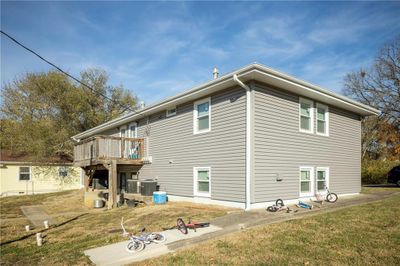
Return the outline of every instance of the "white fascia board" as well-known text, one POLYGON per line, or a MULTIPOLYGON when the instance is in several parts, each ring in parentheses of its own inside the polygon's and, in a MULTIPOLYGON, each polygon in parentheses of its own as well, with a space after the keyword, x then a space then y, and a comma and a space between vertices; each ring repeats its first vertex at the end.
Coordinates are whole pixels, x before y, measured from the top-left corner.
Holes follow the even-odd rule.
POLYGON ((166 99, 153 104, 136 112, 132 112, 93 128, 73 136, 72 139, 76 141, 92 136, 106 130, 134 121, 143 117, 179 104, 196 99, 226 88, 236 85, 233 78, 235 74, 244 82, 251 80, 260 81, 271 84, 284 89, 289 89, 297 94, 301 95, 348 110, 363 116, 374 115, 379 115, 380 111, 371 107, 330 91, 304 81, 266 67, 258 63, 254 63, 238 70, 224 75, 218 78, 166 99))

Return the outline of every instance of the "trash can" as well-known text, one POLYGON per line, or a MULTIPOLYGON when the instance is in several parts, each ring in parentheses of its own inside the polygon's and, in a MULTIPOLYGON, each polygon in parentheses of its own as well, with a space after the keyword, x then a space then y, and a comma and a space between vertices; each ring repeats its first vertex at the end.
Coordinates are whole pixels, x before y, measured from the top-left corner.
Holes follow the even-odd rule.
POLYGON ((156 191, 154 192, 153 193, 153 203, 156 204, 165 204, 166 202, 167 197, 167 193, 162 191, 156 191))

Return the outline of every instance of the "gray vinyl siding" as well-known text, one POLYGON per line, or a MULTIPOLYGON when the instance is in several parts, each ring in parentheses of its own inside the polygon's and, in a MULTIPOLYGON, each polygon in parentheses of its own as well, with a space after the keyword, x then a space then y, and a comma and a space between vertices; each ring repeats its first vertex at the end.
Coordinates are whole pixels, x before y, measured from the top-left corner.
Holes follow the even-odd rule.
POLYGON ((105 135, 109 136, 118 137, 120 136, 120 133, 118 128, 112 128, 114 129, 110 129, 101 133, 100 135, 105 135))
MULTIPOLYGON (((246 111, 245 90, 237 87, 221 91, 213 95, 200 98, 198 100, 211 97, 211 131, 199 134, 193 134, 193 101, 177 106, 177 112, 176 116, 166 117, 165 111, 138 120, 138 138, 145 137, 145 154, 152 157, 152 163, 144 165, 139 171, 139 180, 157 178, 160 189, 166 191, 171 195, 192 197, 194 184, 193 167, 211 167, 211 199, 240 202, 245 202, 245 143, 246 111)), ((116 128, 101 134, 118 136, 119 132, 116 128)))
MULTIPOLYGON (((299 132, 299 96, 281 89, 271 88, 265 85, 257 84, 255 88, 254 125, 254 178, 252 186, 252 203, 277 200, 277 198, 288 199, 294 199, 299 197, 299 166, 330 167, 330 189, 337 193, 355 193, 360 192, 361 186, 360 170, 361 164, 361 124, 359 116, 329 105, 329 137, 312 134, 299 132), (276 181, 277 173, 282 180, 280 183, 276 181)), ((314 132, 316 127, 314 123, 314 132)))

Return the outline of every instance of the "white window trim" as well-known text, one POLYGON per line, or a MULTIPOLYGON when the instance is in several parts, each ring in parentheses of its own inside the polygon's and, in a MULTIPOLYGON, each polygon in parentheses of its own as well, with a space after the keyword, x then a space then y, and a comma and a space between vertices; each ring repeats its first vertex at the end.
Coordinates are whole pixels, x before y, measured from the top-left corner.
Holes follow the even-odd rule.
POLYGON ((315 178, 315 191, 316 193, 324 195, 327 194, 326 188, 322 193, 318 191, 317 182, 318 175, 318 171, 325 171, 326 174, 324 175, 326 176, 325 179, 326 185, 329 189, 330 172, 329 167, 316 167, 315 178))
POLYGON ((329 107, 326 105, 320 103, 316 103, 316 119, 315 126, 316 134, 318 135, 325 136, 329 136, 329 107), (317 109, 320 108, 325 109, 325 122, 326 128, 325 133, 322 133, 318 132, 318 116, 317 109))
POLYGON ((177 108, 175 107, 171 108, 170 108, 166 110, 166 117, 168 117, 175 116, 177 112, 177 108), (167 112, 173 110, 174 110, 174 109, 176 110, 172 113, 167 112))
POLYGON ((194 180, 193 189, 193 194, 194 196, 207 197, 211 197, 211 168, 209 167, 194 167, 193 170, 193 182, 194 180), (209 173, 209 193, 199 192, 198 191, 198 171, 202 171, 201 170, 210 172, 209 173))
POLYGON ((193 112, 193 134, 197 134, 209 132, 211 131, 211 99, 209 96, 208 98, 202 99, 195 102, 194 101, 193 112), (208 115, 209 119, 209 128, 205 130, 198 130, 198 111, 197 109, 198 105, 208 102, 209 104, 209 111, 208 115))
POLYGON ((128 135, 129 137, 133 138, 137 138, 137 123, 135 122, 131 123, 130 123, 127 129, 128 135), (131 126, 135 125, 133 126, 135 126, 135 131, 133 135, 131 131, 131 126))
POLYGON ((20 166, 18 167, 18 171, 17 178, 20 183, 21 182, 32 181, 32 171, 31 166, 20 166), (20 168, 23 167, 28 167, 29 169, 29 180, 21 180, 20 177, 20 168))
POLYGON ((120 137, 124 137, 126 136, 122 136, 122 129, 125 129, 125 135, 128 129, 128 126, 124 125, 125 126, 120 126, 119 135, 120 137))
POLYGON ((299 168, 299 172, 298 176, 299 180, 299 197, 307 197, 314 196, 315 194, 315 190, 314 188, 315 184, 314 179, 315 181, 315 176, 314 167, 310 166, 302 166, 300 167, 299 168), (302 193, 301 190, 301 171, 303 171, 304 170, 309 170, 310 172, 310 192, 306 193, 302 193))
POLYGON ((299 131, 301 132, 313 134, 314 132, 314 101, 299 97, 299 117, 298 115, 299 123, 299 131), (301 128, 301 103, 306 103, 310 105, 310 130, 306 130, 301 128))

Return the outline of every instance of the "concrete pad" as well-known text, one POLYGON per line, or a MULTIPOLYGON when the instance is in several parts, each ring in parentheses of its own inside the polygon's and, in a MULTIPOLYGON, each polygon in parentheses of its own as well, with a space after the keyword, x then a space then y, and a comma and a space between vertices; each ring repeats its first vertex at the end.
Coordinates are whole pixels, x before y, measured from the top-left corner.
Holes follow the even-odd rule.
POLYGON ((37 227, 44 227, 44 221, 48 221, 48 224, 51 225, 55 224, 55 222, 52 218, 52 217, 47 214, 41 206, 22 206, 20 207, 25 216, 37 227))
POLYGON ((223 228, 211 225, 208 227, 197 229, 197 233, 189 229, 189 233, 186 235, 175 229, 161 232, 166 236, 166 242, 159 244, 153 243, 146 245, 145 249, 139 252, 132 254, 126 251, 126 247, 129 241, 125 241, 84 251, 84 254, 88 256, 93 263, 97 265, 122 265, 130 263, 137 262, 172 252, 173 250, 168 248, 169 244, 182 240, 194 238, 221 230, 223 228))

